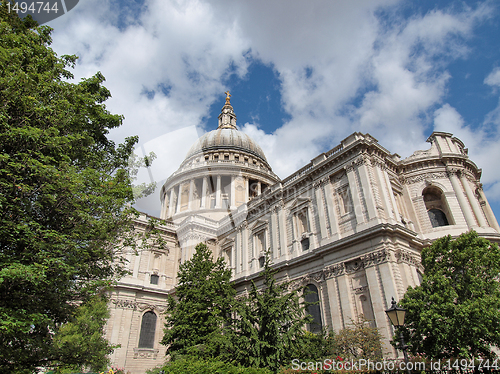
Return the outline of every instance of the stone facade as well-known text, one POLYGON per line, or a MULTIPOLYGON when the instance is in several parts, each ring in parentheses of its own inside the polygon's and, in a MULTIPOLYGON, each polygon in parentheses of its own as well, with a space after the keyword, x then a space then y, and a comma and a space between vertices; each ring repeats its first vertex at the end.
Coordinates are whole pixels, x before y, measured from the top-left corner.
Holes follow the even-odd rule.
POLYGON ((291 281, 291 286, 308 285, 318 292, 319 312, 316 323, 340 330, 362 315, 378 328, 384 338, 384 350, 387 355, 397 354, 388 342, 394 331, 384 311, 389 308, 391 298, 401 299, 408 286, 419 285, 421 277, 420 251, 437 238, 449 234, 456 236, 471 229, 490 240, 500 242, 500 228, 480 185, 481 170, 469 159, 463 143, 449 133, 435 132, 429 138, 430 150, 416 152, 406 159, 390 153, 368 134, 354 133, 330 151, 320 154, 307 165, 282 181, 274 174, 259 146, 236 128, 236 117, 228 97, 220 115, 218 129, 204 135, 191 149, 182 165, 165 183, 161 191, 162 217, 167 223, 162 230, 171 245, 168 250, 143 253, 129 258, 132 275, 122 280, 112 293, 111 312, 107 333, 112 343, 121 344, 112 357, 113 363, 137 374, 162 363, 166 349, 159 344, 163 333, 163 312, 168 292, 175 286, 175 277, 179 263, 190 259, 197 244, 206 241, 216 257, 223 257, 231 269, 238 292, 245 293, 254 280, 258 285, 265 251, 269 248, 279 281, 291 281), (154 318, 154 341, 146 349, 140 335, 145 335, 149 317, 154 318))

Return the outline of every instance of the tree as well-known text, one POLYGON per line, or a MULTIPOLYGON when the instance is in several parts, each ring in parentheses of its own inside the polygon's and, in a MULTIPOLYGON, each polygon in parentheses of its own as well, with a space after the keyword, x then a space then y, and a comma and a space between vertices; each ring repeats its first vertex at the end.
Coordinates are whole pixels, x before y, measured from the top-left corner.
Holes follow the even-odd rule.
POLYGON ((93 371, 97 372, 105 370, 109 363, 108 355, 112 353, 114 348, 104 337, 102 333, 104 327, 109 317, 109 311, 107 305, 107 298, 98 295, 76 308, 74 318, 69 322, 62 325, 54 336, 54 349, 60 361, 54 364, 58 367, 59 372, 83 372, 85 368, 89 368, 93 371), (86 362, 82 364, 81 356, 87 357, 86 362))
POLYGON ((230 324, 232 308, 235 296, 235 290, 230 282, 231 270, 227 268, 223 259, 219 258, 214 262, 210 251, 205 244, 201 243, 197 245, 192 259, 181 264, 178 273, 178 284, 175 290, 175 299, 169 296, 168 311, 162 343, 168 346, 167 353, 181 355, 191 352, 193 347, 205 344, 221 334, 224 324, 230 324))
MULTIPOLYGON (((104 104, 111 94, 103 85, 104 77, 99 73, 76 84, 71 82, 72 74, 66 69, 75 65, 76 56, 58 56, 49 48, 51 28, 38 26, 29 16, 22 20, 15 14, 8 12, 5 1, 0 6, 0 206, 2 213, 0 220, 0 349, 0 371, 12 373, 33 372, 36 367, 53 365, 61 360, 54 341, 59 329, 73 319, 79 304, 84 304, 124 273, 119 254, 122 245, 135 246, 137 242, 133 230, 133 218, 136 213, 130 206, 134 201, 127 161, 138 138, 132 137, 119 146, 107 139, 108 130, 121 125, 123 117, 109 113, 104 104)), ((84 364, 95 357, 80 356, 79 363, 84 364)))
POLYGON ((336 337, 337 351, 340 357, 344 359, 352 359, 356 360, 363 359, 375 362, 382 360, 382 349, 381 336, 377 328, 370 325, 369 321, 363 318, 351 322, 351 326, 345 328, 339 331, 336 337))
POLYGON ((234 331, 235 335, 235 346, 234 360, 244 366, 268 368, 275 372, 282 366, 290 362, 295 352, 306 343, 304 327, 311 319, 305 311, 305 305, 301 303, 299 295, 303 289, 288 291, 287 283, 277 284, 274 276, 276 271, 272 269, 269 254, 266 254, 264 270, 261 274, 263 278, 263 284, 260 291, 253 281, 248 298, 242 299, 237 305, 234 331))
POLYGON ((500 288, 499 280, 500 266, 500 251, 497 245, 479 237, 476 232, 472 231, 461 235, 454 241, 450 235, 439 239, 422 251, 422 263, 425 270, 421 285, 415 288, 409 288, 400 304, 407 310, 405 324, 407 328, 404 332, 410 344, 410 349, 414 354, 421 353, 432 359, 485 357, 489 359, 492 355, 491 346, 500 346, 500 288))
POLYGON ((190 357, 169 362, 160 368, 157 368, 147 371, 147 374, 157 374, 161 373, 166 374, 194 374, 192 373, 201 374, 272 374, 269 370, 258 368, 246 368, 230 363, 213 359, 199 359, 190 357))

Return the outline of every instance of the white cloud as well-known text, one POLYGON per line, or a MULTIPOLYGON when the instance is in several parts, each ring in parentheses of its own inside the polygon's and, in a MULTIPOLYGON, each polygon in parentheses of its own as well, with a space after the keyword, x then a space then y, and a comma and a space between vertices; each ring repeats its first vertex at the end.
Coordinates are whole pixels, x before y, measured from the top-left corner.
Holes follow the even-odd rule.
POLYGON ((485 78, 484 83, 489 85, 492 86, 500 86, 500 67, 497 67, 485 78))
POLYGON ((108 102, 108 108, 114 112, 126 115, 125 125, 111 134, 115 139, 122 139, 128 134, 138 134, 144 142, 166 132, 182 127, 199 125, 216 95, 225 91, 220 79, 226 75, 231 62, 237 67, 236 72, 241 75, 245 74, 248 62, 243 52, 249 48, 248 42, 240 35, 236 25, 230 22, 221 22, 221 15, 213 13, 210 5, 199 1, 173 1, 167 2, 156 0, 147 1, 136 22, 123 29, 112 23, 114 17, 106 18, 106 14, 113 15, 113 11, 108 2, 89 0, 66 15, 54 21, 53 25, 56 29, 53 48, 59 53, 77 53, 81 58, 74 73, 78 77, 85 77, 101 70, 107 79, 106 85, 115 97, 108 102), (149 98, 144 92, 150 92, 149 98))
MULTIPOLYGON (((252 59, 260 59, 275 69, 281 81, 282 104, 292 119, 270 134, 260 130, 257 123, 245 124, 241 127, 262 146, 274 171, 283 178, 307 163, 321 151, 332 147, 353 131, 370 132, 388 149, 406 156, 415 149, 426 148, 424 135, 432 126, 472 137, 465 141, 472 151, 472 141, 479 148, 490 139, 480 131, 469 130, 456 110, 444 102, 451 73, 446 71, 447 64, 470 53, 466 41, 473 33, 475 25, 491 13, 487 3, 473 8, 438 10, 404 19, 396 17, 400 0, 316 1, 312 2, 280 0, 227 1, 223 0, 146 0, 142 9, 132 9, 119 13, 113 2, 86 0, 66 15, 55 20, 54 49, 59 53, 77 53, 81 58, 75 72, 76 77, 86 77, 100 70, 107 78, 106 85, 114 96, 108 103, 109 110, 126 116, 123 128, 113 131, 112 136, 118 140, 129 134, 138 134, 144 143, 180 128, 198 126, 213 102, 225 89, 223 81, 232 70, 243 78, 252 59), (389 10, 384 23, 374 14, 381 9, 389 10)), ((500 86, 500 73, 497 68, 485 80, 485 84, 500 86)), ((496 173, 485 170, 484 176, 492 183, 500 178, 496 173)), ((489 122, 499 124, 499 108, 490 114, 489 122)), ((170 160, 176 167, 181 162, 170 160)), ((213 121, 207 131, 216 126, 213 121)))

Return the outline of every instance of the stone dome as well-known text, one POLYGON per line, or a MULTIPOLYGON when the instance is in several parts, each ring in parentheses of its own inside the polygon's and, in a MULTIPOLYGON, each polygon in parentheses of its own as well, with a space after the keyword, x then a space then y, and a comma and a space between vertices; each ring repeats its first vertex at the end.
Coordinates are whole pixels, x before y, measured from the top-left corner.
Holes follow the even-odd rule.
POLYGON ((260 158, 267 163, 267 162, 264 152, 258 144, 246 134, 234 128, 224 128, 220 127, 217 129, 209 132, 200 137, 193 145, 188 152, 186 156, 186 159, 197 154, 214 150, 221 150, 225 149, 238 150, 249 153, 260 158))

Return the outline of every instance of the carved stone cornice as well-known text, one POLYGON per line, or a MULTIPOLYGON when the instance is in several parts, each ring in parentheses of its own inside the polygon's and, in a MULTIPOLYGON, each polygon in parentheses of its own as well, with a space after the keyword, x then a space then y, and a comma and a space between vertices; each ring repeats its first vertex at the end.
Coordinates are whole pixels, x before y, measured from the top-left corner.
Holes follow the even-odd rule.
POLYGON ((445 171, 441 172, 430 172, 417 175, 409 177, 403 177, 405 176, 400 177, 400 179, 401 183, 406 184, 412 184, 417 183, 428 180, 432 180, 449 178, 449 174, 450 175, 448 171, 444 172, 445 171))
POLYGON ((365 268, 380 264, 386 262, 390 261, 390 252, 385 249, 383 249, 378 251, 370 253, 361 257, 361 259, 363 263, 365 268))
POLYGON ((342 180, 346 175, 346 171, 345 169, 341 171, 331 176, 330 175, 330 180, 332 183, 336 183, 342 180))
POLYGON ((360 294, 365 292, 369 289, 367 285, 363 286, 357 288, 354 288, 354 292, 357 294, 360 294))
POLYGON ((154 304, 146 303, 137 303, 137 309, 141 312, 147 310, 152 310, 156 311, 160 313, 164 313, 167 309, 165 307, 154 304))
POLYGON ((328 177, 325 177, 321 179, 314 182, 313 185, 315 189, 318 189, 330 182, 328 177))
POLYGON ((324 275, 325 279, 336 277, 342 275, 344 275, 346 271, 344 262, 342 262, 326 267, 324 270, 324 275))
POLYGON ((159 349, 147 348, 134 348, 134 359, 156 359, 158 355, 159 351, 159 349))
POLYGON ((311 274, 309 274, 302 278, 302 282, 304 286, 312 281, 316 281, 314 282, 321 283, 324 279, 324 271, 319 271, 311 274))
POLYGON ((344 167, 344 169, 346 173, 350 173, 354 171, 355 165, 353 161, 352 163, 346 164, 344 167))
POLYGON ((115 305, 117 308, 137 310, 141 312, 148 310, 152 310, 156 311, 160 313, 164 313, 167 309, 163 306, 148 303, 138 302, 134 300, 114 299, 110 299, 111 303, 115 305))
POLYGON ((398 262, 402 263, 406 263, 413 266, 419 267, 421 263, 420 259, 415 255, 414 254, 404 250, 400 250, 396 252, 396 258, 398 262))
POLYGON ((364 262, 361 257, 358 259, 352 260, 344 263, 345 267, 345 273, 350 274, 350 273, 354 273, 364 268, 364 262))
POLYGON ((305 286, 313 281, 317 283, 321 283, 325 278, 325 275, 323 270, 310 274, 308 274, 302 277, 293 280, 287 283, 286 287, 288 291, 296 290, 297 289, 301 287, 305 286))
POLYGON ((116 308, 128 309, 132 309, 135 310, 137 306, 137 304, 136 302, 131 300, 115 299, 111 299, 110 302, 116 306, 116 308))

